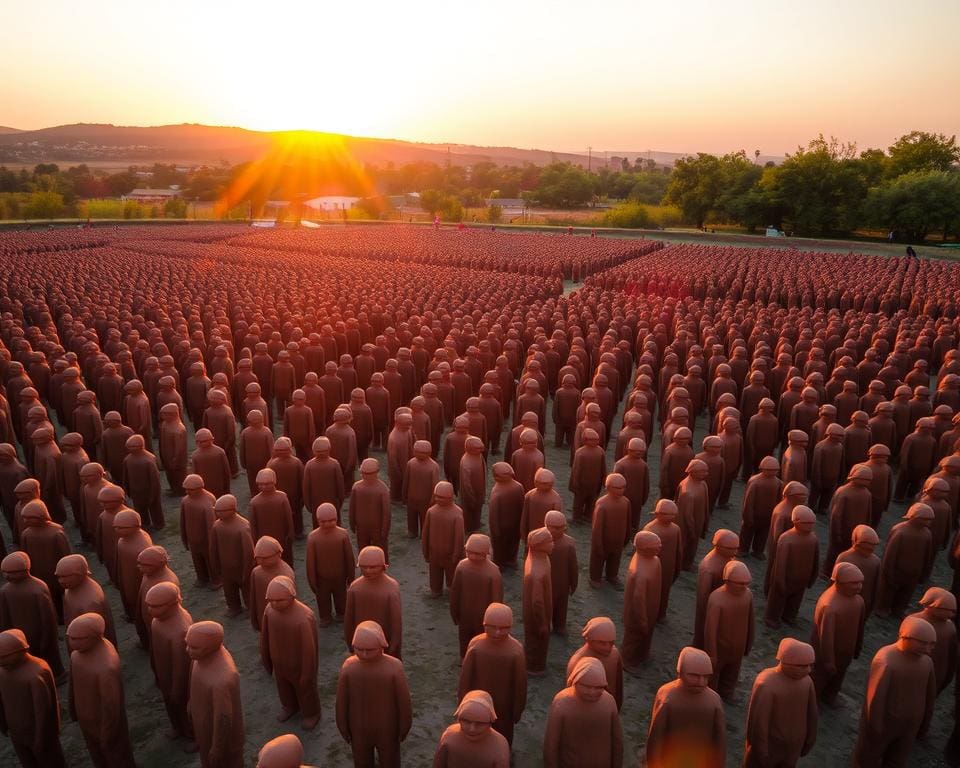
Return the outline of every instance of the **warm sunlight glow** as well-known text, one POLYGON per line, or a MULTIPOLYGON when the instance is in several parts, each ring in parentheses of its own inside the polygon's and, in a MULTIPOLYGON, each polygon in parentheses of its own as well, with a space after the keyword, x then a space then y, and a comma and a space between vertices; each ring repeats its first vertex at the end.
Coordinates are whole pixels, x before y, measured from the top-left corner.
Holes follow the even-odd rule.
POLYGON ((896 136, 918 127, 954 134, 960 125, 960 50, 943 33, 960 25, 960 5, 954 0, 853 0, 843 3, 814 0, 805 3, 690 0, 672 3, 608 0, 598 3, 488 0, 481 5, 419 0, 402 3, 231 3, 170 0, 161 7, 107 0, 79 4, 58 0, 34 0, 4 7, 4 44, 0 50, 1 69, 17 76, 0 78, 0 124, 29 129, 78 121, 146 125, 193 122, 271 130, 309 129, 366 136, 584 151, 587 146, 608 150, 726 151, 741 148, 779 155, 823 131, 868 146, 887 146, 896 136))

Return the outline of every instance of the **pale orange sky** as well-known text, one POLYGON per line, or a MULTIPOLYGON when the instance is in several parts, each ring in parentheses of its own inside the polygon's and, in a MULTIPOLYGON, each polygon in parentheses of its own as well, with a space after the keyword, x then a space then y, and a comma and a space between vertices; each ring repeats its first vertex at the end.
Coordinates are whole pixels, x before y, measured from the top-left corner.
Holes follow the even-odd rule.
POLYGON ((196 122, 267 130, 303 128, 379 137, 568 150, 754 151, 780 155, 822 132, 867 147, 885 147, 911 129, 960 134, 960 49, 954 38, 960 23, 959 0, 814 0, 786 2, 782 0, 675 0, 671 2, 488 0, 470 5, 446 1, 253 3, 246 0, 169 0, 152 4, 113 0, 31 0, 4 7, 0 70, 0 125, 29 129, 79 121, 145 125, 196 122))

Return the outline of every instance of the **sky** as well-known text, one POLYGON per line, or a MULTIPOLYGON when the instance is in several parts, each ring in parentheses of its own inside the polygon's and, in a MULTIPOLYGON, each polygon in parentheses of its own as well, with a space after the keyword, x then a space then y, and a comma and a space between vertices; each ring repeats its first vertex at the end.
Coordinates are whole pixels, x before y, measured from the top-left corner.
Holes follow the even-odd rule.
POLYGON ((373 137, 573 151, 760 151, 765 155, 784 154, 822 133, 867 147, 884 147, 911 129, 960 134, 960 50, 954 35, 960 24, 959 0, 676 0, 654 3, 643 0, 484 0, 475 4, 448 0, 316 0, 273 3, 217 0, 165 0, 161 4, 116 0, 23 0, 4 4, 0 51, 0 125, 29 129, 79 122, 150 125, 192 122, 266 130, 309 129, 373 137))

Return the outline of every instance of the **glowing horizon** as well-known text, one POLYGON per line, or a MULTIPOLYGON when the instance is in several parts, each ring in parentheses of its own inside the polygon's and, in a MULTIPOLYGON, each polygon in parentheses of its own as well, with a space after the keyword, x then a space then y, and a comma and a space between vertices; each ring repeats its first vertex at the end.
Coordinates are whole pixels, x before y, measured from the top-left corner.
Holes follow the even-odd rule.
POLYGON ((960 133, 960 50, 943 33, 960 25, 960 4, 952 0, 919 0, 908 7, 891 0, 807 3, 687 0, 665 7, 611 0, 586 8, 574 2, 488 0, 482 7, 452 6, 432 0, 417 0, 402 6, 373 2, 360 9, 294 2, 278 7, 241 3, 169 1, 160 11, 110 0, 96 0, 81 7, 61 0, 36 0, 4 10, 9 41, 0 52, 2 70, 17 75, 0 80, 0 124, 25 130, 78 122, 141 125, 198 123, 264 130, 305 130, 421 142, 504 146, 578 152, 673 152, 759 150, 765 155, 783 155, 822 133, 865 147, 885 148, 908 130, 960 133))

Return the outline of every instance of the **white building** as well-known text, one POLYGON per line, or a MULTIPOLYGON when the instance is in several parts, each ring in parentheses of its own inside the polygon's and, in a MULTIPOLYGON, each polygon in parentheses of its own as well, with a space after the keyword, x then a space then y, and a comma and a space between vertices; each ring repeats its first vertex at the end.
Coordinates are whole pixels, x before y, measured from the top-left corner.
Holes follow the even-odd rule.
POLYGON ((331 195, 318 197, 304 201, 304 206, 313 210, 332 211, 339 211, 352 209, 362 199, 358 197, 340 196, 331 195))

